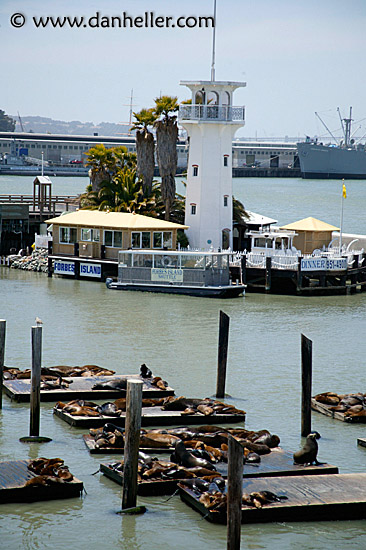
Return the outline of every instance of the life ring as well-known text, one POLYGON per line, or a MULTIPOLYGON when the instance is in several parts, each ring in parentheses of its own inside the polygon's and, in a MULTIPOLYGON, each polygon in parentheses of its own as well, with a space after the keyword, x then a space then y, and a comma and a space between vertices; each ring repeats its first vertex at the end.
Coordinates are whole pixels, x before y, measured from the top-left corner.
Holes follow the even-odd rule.
POLYGON ((170 265, 170 258, 168 256, 164 256, 162 260, 162 263, 164 267, 166 267, 170 265))

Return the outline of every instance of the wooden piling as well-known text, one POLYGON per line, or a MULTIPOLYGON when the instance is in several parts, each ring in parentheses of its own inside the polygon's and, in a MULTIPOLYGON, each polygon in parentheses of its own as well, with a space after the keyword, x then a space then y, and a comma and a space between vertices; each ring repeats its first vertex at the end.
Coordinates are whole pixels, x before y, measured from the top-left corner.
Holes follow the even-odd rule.
POLYGON ((241 258, 241 280, 242 284, 246 284, 247 280, 246 260, 246 255, 243 254, 241 258))
POLYGON ((29 436, 39 436, 40 424, 40 392, 41 370, 42 344, 42 326, 32 326, 32 367, 31 382, 30 405, 30 429, 29 436))
POLYGON ((312 341, 303 334, 301 334, 301 359, 302 381, 301 430, 301 436, 306 437, 311 431, 311 402, 312 380, 312 341))
POLYGON ((137 471, 139 447, 141 422, 142 396, 142 381, 136 380, 128 380, 127 385, 126 417, 125 436, 124 461, 123 489, 122 500, 122 510, 129 509, 136 507, 137 491, 137 471))
POLYGON ((265 291, 268 292, 271 290, 271 267, 272 259, 269 255, 268 257, 266 257, 265 277, 265 291))
POLYGON ((241 525, 242 491, 243 475, 243 447, 229 434, 228 441, 228 468, 227 491, 227 550, 240 550, 241 525))
POLYGON ((218 359, 217 379, 216 396, 218 398, 224 398, 225 394, 226 375, 227 359, 228 348, 229 328, 230 319, 229 316, 220 310, 219 327, 218 359))
POLYGON ((6 326, 6 320, 0 320, 0 409, 2 409, 2 405, 3 383, 4 361, 5 355, 5 348, 6 326))

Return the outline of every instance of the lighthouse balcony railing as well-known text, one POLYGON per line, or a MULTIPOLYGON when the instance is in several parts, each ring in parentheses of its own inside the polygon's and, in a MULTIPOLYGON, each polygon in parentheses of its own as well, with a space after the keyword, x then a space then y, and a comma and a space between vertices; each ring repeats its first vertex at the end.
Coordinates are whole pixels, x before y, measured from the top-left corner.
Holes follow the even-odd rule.
POLYGON ((179 121, 187 120, 210 121, 217 121, 240 122, 245 121, 245 106, 211 105, 202 105, 182 104, 179 108, 179 121))

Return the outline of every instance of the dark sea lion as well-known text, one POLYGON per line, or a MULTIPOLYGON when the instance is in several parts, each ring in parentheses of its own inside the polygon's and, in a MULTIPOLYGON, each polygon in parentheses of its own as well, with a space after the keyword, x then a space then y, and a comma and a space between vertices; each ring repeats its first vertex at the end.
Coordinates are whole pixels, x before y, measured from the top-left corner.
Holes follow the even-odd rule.
POLYGON ((175 444, 175 450, 172 456, 174 456, 173 461, 175 457, 178 464, 182 464, 184 466, 189 468, 196 467, 204 468, 210 470, 215 470, 214 466, 207 460, 196 457, 190 452, 186 448, 182 440, 178 440, 175 444))
POLYGON ((140 367, 140 376, 143 378, 151 378, 152 376, 152 371, 145 365, 147 364, 142 364, 140 367))
POLYGON ((278 446, 280 442, 280 438, 276 435, 275 434, 271 434, 268 432, 255 439, 252 441, 256 444, 262 444, 267 445, 269 448, 273 448, 278 446))
POLYGON ((103 390, 101 389, 111 390, 122 391, 127 389, 127 380, 126 378, 122 378, 120 379, 114 379, 102 382, 98 382, 92 386, 92 390, 103 390))
POLYGON ((318 445, 316 439, 317 439, 317 435, 314 431, 307 436, 305 445, 302 449, 294 453, 293 457, 295 464, 310 465, 314 463, 317 465, 321 464, 317 461, 318 445))
POLYGON ((244 457, 244 463, 247 464, 257 464, 261 462, 261 460, 260 455, 254 452, 249 452, 249 454, 248 455, 244 457))
POLYGON ((120 415, 117 408, 115 404, 110 402, 105 402, 107 403, 102 404, 100 413, 106 416, 110 416, 119 417, 120 415))
MULTIPOLYGON (((102 429, 101 427, 102 432, 106 433, 110 432, 114 432, 116 431, 124 435, 124 429, 115 425, 111 423, 106 423, 102 429)), ((91 429, 90 432, 91 434, 91 429)))

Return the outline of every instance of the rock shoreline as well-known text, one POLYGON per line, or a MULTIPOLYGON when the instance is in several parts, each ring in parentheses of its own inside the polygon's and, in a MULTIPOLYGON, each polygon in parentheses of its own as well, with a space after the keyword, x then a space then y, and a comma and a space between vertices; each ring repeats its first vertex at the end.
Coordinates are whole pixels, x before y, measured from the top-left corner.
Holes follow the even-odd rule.
POLYGON ((48 250, 43 248, 32 251, 34 252, 29 256, 12 255, 7 257, 9 267, 16 269, 19 269, 31 271, 46 273, 48 272, 48 250))

